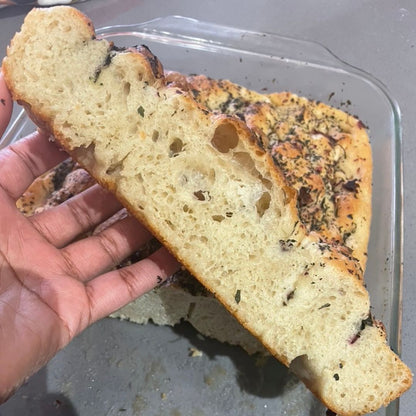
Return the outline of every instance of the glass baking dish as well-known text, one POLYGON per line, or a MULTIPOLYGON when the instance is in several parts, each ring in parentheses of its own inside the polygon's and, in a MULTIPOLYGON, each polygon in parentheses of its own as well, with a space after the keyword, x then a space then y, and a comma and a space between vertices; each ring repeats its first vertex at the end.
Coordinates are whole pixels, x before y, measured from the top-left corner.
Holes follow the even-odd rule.
MULTIPOLYGON (((274 34, 249 31, 204 22, 179 16, 170 16, 139 24, 107 27, 96 30, 99 36, 112 39, 117 46, 131 46, 145 43, 167 68, 187 74, 205 74, 214 78, 224 78, 261 92, 288 91, 329 104, 359 117, 369 129, 374 162, 373 215, 367 267, 365 279, 370 294, 374 316, 385 324, 390 345, 396 352, 400 352, 402 257, 402 174, 400 112, 398 106, 383 84, 368 74, 343 62, 322 45, 312 42, 284 37, 274 34)), ((251 398, 251 406, 254 414, 289 414, 295 416, 322 416, 323 409, 303 387, 297 387, 291 378, 282 378, 280 392, 272 398, 254 394, 251 398)), ((15 121, 3 138, 0 147, 7 145, 33 130, 33 125, 22 110, 15 110, 15 121)), ((184 402, 200 395, 200 391, 192 391, 193 386, 188 386, 191 396, 176 401, 172 395, 170 405, 181 414, 187 414, 184 402)), ((240 396, 234 394, 227 406, 230 415, 239 414, 240 402, 247 399, 242 390, 240 396)), ((398 401, 374 414, 380 416, 398 416, 398 401)), ((213 403, 207 402, 206 409, 200 404, 201 414, 212 414, 213 403)), ((237 385, 237 376, 228 374, 228 385, 237 385)), ((219 384, 217 393, 219 401, 226 400, 219 384)), ((182 368, 184 382, 189 379, 185 375, 194 368, 182 368)), ((140 392, 146 394, 145 384, 140 392)), ((169 355, 169 345, 164 353, 169 355)), ((133 330, 142 331, 139 326, 133 330)))

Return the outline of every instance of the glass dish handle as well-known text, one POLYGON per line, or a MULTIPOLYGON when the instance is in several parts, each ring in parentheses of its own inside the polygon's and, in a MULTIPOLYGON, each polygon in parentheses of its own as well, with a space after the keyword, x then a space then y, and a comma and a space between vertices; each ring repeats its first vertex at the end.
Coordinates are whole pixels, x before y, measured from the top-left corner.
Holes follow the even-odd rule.
MULTIPOLYGON (((180 45, 203 50, 209 50, 220 47, 226 50, 236 50, 263 55, 276 56, 289 61, 294 61, 308 65, 314 64, 319 66, 334 67, 339 68, 344 67, 350 71, 353 67, 341 60, 327 48, 319 43, 306 40, 292 38, 270 33, 264 33, 236 28, 197 20, 192 18, 174 15, 155 19, 138 24, 109 26, 97 29, 97 35, 104 38, 119 36, 134 36, 163 43, 164 38, 169 38, 169 43, 173 41, 180 45)), ((361 70, 355 69, 362 74, 361 70)))

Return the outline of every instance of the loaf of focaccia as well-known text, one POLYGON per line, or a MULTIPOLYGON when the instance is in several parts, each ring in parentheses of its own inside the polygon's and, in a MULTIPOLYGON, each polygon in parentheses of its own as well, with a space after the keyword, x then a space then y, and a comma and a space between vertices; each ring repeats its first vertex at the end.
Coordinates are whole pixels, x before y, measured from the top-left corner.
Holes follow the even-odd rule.
POLYGON ((212 113, 179 88, 167 86, 159 62, 147 48, 121 51, 105 40, 96 40, 91 21, 74 9, 63 6, 45 10, 35 9, 29 13, 21 30, 13 39, 3 64, 5 78, 15 100, 21 102, 37 123, 52 133, 59 142, 98 182, 112 191, 133 215, 146 224, 155 235, 220 302, 284 364, 291 367, 312 391, 332 410, 341 415, 356 415, 371 412, 395 399, 411 385, 411 373, 386 343, 384 331, 371 317, 368 294, 362 282, 362 271, 355 261, 307 232, 297 213, 295 191, 286 185, 285 179, 255 136, 240 119, 212 113))
MULTIPOLYGON (((355 118, 337 109, 288 93, 264 95, 225 80, 215 80, 201 75, 188 77, 169 71, 166 75, 167 82, 191 92, 196 101, 214 111, 238 116, 246 122, 250 128, 256 132, 291 186, 297 190, 297 206, 300 218, 308 231, 317 233, 328 242, 337 244, 341 250, 350 250, 352 256, 358 258, 364 271, 371 213, 371 154, 368 137, 363 125, 355 118)), ((266 351, 257 340, 236 322, 213 297, 184 269, 172 277, 169 282, 133 302, 112 315, 141 324, 151 321, 160 325, 174 325, 183 319, 188 321, 201 333, 221 341, 239 345, 250 353, 266 351)), ((88 175, 82 168, 67 161, 37 181, 23 196, 18 203, 21 210, 29 215, 62 202, 65 198, 83 190, 91 181, 87 180, 88 175)), ((138 252, 126 261, 133 261, 142 256, 144 252, 138 252)))

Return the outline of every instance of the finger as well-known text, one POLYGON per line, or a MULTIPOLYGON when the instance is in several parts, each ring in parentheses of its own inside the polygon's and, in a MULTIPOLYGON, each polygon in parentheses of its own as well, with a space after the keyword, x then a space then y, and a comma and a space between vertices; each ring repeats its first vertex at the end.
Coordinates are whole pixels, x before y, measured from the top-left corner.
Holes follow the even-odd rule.
POLYGON ((44 132, 36 132, 3 149, 0 153, 0 185, 9 195, 12 199, 17 200, 32 182, 36 178, 68 157, 67 153, 61 150, 54 144, 49 142, 49 136, 44 132))
POLYGON ((147 258, 130 266, 109 272, 92 280, 86 284, 86 289, 89 297, 92 322, 107 316, 111 313, 119 309, 143 294, 151 290, 180 268, 179 264, 173 256, 163 247, 147 258))
POLYGON ((69 273, 76 276, 80 281, 87 281, 117 265, 123 260, 131 254, 136 251, 152 238, 151 233, 134 218, 129 216, 115 223, 98 234, 76 242, 62 249, 61 252, 67 264, 69 273))
POLYGON ((10 120, 13 106, 13 102, 10 94, 5 83, 2 72, 0 70, 0 137, 2 136, 10 120))
POLYGON ((118 200, 109 192, 98 185, 95 185, 52 209, 33 215, 30 220, 36 229, 52 244, 59 248, 64 246, 74 240, 77 236, 90 230, 120 210, 122 206, 118 200))

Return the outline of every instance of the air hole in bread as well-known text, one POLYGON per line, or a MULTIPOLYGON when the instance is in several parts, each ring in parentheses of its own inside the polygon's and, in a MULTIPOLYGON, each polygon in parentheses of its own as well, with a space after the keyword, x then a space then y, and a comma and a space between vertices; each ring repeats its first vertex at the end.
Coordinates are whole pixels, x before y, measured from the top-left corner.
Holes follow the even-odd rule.
POLYGON ((82 164, 86 166, 91 166, 95 160, 95 145, 96 144, 92 143, 89 146, 85 147, 78 147, 73 149, 73 152, 76 159, 82 164))
POLYGON ((165 220, 165 222, 168 226, 170 228, 173 230, 175 230, 175 227, 173 223, 169 220, 165 220))
POLYGON ((113 176, 118 176, 122 168, 123 163, 122 162, 118 162, 109 166, 105 173, 108 175, 113 176))
POLYGON ((215 131, 214 135, 211 141, 211 143, 215 149, 222 153, 227 153, 231 150, 237 147, 239 140, 239 138, 235 128, 233 125, 224 123, 218 126, 215 131))
POLYGON ((152 140, 153 142, 157 142, 158 140, 160 135, 158 130, 154 130, 152 134, 152 140))
POLYGON ((248 172, 252 175, 260 179, 262 183, 269 191, 272 187, 271 181, 263 177, 256 167, 254 161, 248 152, 233 152, 233 159, 237 162, 248 172))
POLYGON ((129 151, 127 154, 123 156, 121 160, 117 160, 114 162, 110 164, 110 165, 105 172, 106 174, 114 177, 119 175, 123 167, 124 161, 129 155, 130 153, 129 151))
POLYGON ((269 192, 264 192, 256 204, 256 209, 258 214, 260 218, 263 217, 264 213, 269 209, 271 200, 271 197, 269 192))
POLYGON ((123 87, 123 91, 126 96, 128 96, 130 93, 131 84, 128 82, 124 82, 123 87))
POLYGON ((239 163, 240 165, 244 167, 246 171, 251 173, 252 174, 258 173, 255 167, 254 161, 253 160, 250 155, 246 152, 235 152, 233 155, 233 159, 239 163))
POLYGON ((169 147, 170 152, 169 155, 171 157, 175 157, 179 155, 183 150, 183 145, 184 147, 182 140, 178 138, 175 138, 172 142, 169 147))
MULTIPOLYGON (((206 243, 208 240, 206 236, 193 234, 189 237, 190 242, 191 241, 200 241, 206 243)), ((198 255, 201 253, 197 253, 198 255)))
POLYGON ((292 299, 294 298, 295 292, 296 289, 292 289, 287 292, 285 296, 285 300, 283 302, 283 306, 287 306, 288 302, 292 299))
POLYGON ((222 215, 213 215, 212 218, 213 220, 219 222, 221 222, 226 218, 222 215))
POLYGON ((261 180, 263 184, 266 188, 270 190, 272 187, 272 182, 269 180, 263 177, 261 177, 261 180))
MULTIPOLYGON (((122 82, 125 78, 126 80, 126 75, 124 71, 119 68, 121 67, 117 67, 117 69, 113 72, 113 76, 120 82, 122 82)), ((107 65, 104 66, 108 66, 108 63, 107 65)))
POLYGON ((136 180, 141 183, 145 182, 144 181, 143 177, 141 173, 139 173, 135 175, 136 180))
POLYGON ((49 23, 47 27, 50 31, 56 27, 57 27, 58 23, 58 21, 57 20, 53 20, 53 21, 49 23))
POLYGON ((209 191, 205 191, 199 190, 194 192, 194 196, 200 201, 207 201, 211 200, 211 197, 209 191))
POLYGON ((296 375, 301 379, 305 381, 306 380, 312 381, 314 377, 313 376, 310 370, 308 370, 308 358, 307 354, 303 354, 296 357, 292 360, 289 366, 290 371, 294 373, 296 375))

